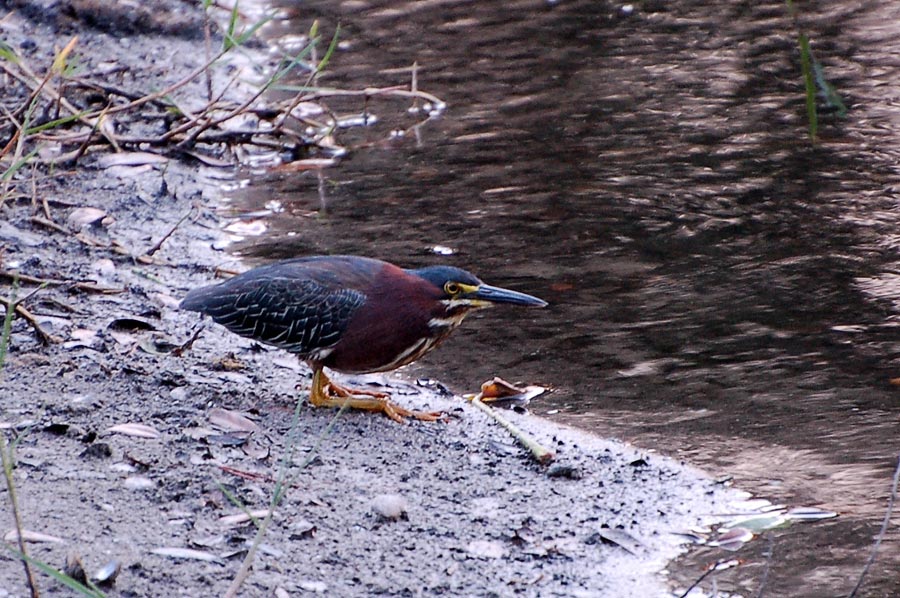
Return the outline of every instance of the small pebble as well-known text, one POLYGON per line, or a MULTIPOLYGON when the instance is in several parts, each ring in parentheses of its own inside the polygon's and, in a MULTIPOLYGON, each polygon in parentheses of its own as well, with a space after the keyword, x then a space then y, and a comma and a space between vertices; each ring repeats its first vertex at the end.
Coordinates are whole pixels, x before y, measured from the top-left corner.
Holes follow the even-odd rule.
POLYGON ((130 476, 125 479, 124 483, 125 487, 131 490, 145 490, 152 489, 156 484, 149 478, 142 476, 130 476))
POLYGON ((370 504, 373 511, 380 517, 387 520, 397 520, 406 515, 408 511, 408 502, 403 496, 396 494, 382 494, 373 498, 370 504))
POLYGON ((300 588, 304 590, 309 592, 320 593, 324 593, 327 589, 328 585, 323 582, 319 581, 303 580, 298 583, 300 588))
POLYGON ((506 551, 504 547, 500 542, 484 540, 470 542, 467 546, 467 552, 474 557, 489 559, 495 559, 502 558, 506 555, 506 551))

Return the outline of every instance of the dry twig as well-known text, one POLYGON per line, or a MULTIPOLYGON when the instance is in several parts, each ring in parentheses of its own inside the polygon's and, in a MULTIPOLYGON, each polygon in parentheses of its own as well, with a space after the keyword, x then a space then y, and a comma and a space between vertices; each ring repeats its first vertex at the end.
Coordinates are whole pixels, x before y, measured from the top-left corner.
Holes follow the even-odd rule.
POLYGON ((163 244, 176 230, 195 210, 195 206, 192 206, 170 229, 167 233, 165 233, 144 255, 151 256, 161 249, 163 244))
POLYGON ((46 286, 69 286, 80 291, 97 293, 102 294, 118 294, 123 293, 126 289, 114 287, 107 287, 100 285, 93 281, 83 281, 56 279, 50 279, 31 276, 12 271, 0 271, 0 277, 9 280, 17 279, 21 282, 29 284, 34 284, 46 286))
POLYGON ((20 304, 24 299, 17 301, 12 301, 8 299, 0 297, 0 304, 8 308, 11 303, 14 307, 14 311, 27 322, 32 327, 42 344, 46 345, 59 343, 63 340, 49 333, 41 327, 32 313, 20 304))

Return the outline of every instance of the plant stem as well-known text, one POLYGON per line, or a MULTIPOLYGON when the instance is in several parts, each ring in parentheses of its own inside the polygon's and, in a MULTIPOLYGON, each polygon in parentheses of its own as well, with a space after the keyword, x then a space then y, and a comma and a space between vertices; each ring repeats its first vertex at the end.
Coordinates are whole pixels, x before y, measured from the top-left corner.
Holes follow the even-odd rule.
POLYGON ((519 443, 528 448, 535 460, 540 464, 545 465, 551 462, 555 459, 555 453, 541 445, 533 438, 502 416, 494 409, 482 402, 480 398, 477 396, 472 398, 471 403, 492 418, 509 432, 519 443))
MULTIPOLYGON (((13 456, 5 432, 0 432, 0 461, 5 479, 15 526, 19 551, 23 557, 27 557, 24 535, 13 476, 13 456)), ((6 357, 11 331, 11 325, 16 309, 16 293, 18 286, 18 279, 14 278, 10 300, 7 304, 0 341, 0 370, 2 370, 6 357)), ((39 598, 40 594, 35 578, 28 559, 22 558, 26 579, 32 598, 39 598)))

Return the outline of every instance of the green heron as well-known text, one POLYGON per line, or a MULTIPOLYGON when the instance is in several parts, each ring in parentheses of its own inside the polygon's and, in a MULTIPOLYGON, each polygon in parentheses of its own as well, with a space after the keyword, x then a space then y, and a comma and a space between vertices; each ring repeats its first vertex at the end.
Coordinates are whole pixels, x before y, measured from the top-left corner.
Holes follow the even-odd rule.
POLYGON ((235 333, 297 354, 314 371, 309 403, 315 406, 342 406, 380 412, 401 423, 406 416, 433 422, 441 414, 408 410, 390 402, 386 393, 344 388, 327 378, 322 368, 356 374, 389 371, 410 363, 432 350, 456 328, 470 312, 500 303, 541 307, 548 305, 536 297, 486 284, 465 270, 443 265, 408 270, 380 260, 354 256, 317 256, 285 260, 252 269, 219 284, 189 291, 179 307, 203 313, 235 333))

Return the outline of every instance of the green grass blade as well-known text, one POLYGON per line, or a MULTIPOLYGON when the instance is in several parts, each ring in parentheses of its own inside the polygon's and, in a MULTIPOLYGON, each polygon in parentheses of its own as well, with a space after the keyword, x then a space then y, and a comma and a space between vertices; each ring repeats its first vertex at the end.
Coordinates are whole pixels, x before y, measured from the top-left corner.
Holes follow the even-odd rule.
POLYGON ((263 88, 267 90, 277 83, 287 75, 305 58, 309 55, 313 47, 312 43, 305 47, 296 55, 291 58, 283 67, 279 68, 263 86, 263 88))
POLYGON ((238 8, 238 4, 237 0, 234 4, 230 13, 228 25, 224 34, 223 46, 223 50, 227 51, 238 45, 234 37, 237 25, 239 15, 238 8))
POLYGON ((263 26, 269 22, 274 18, 274 15, 267 15, 252 25, 246 30, 239 35, 236 39, 237 45, 243 45, 251 37, 263 26))
POLYGON ((25 134, 28 135, 32 135, 47 130, 53 129, 79 119, 89 113, 89 111, 83 111, 76 114, 64 117, 39 125, 26 129, 25 134))
POLYGON ((13 277, 12 295, 9 297, 3 322, 2 333, 0 333, 0 370, 4 366, 10 338, 12 322, 15 314, 16 300, 15 295, 18 290, 18 276, 13 277))
POLYGON ((334 34, 327 50, 325 54, 316 67, 316 72, 321 73, 325 68, 337 47, 341 27, 339 23, 338 24, 334 34))
POLYGON ((15 173, 29 162, 31 158, 37 154, 38 150, 34 149, 28 154, 11 165, 0 177, 0 180, 10 180, 15 173))
POLYGON ((0 58, 13 63, 17 65, 19 61, 17 56, 12 48, 1 40, 0 41, 0 58))

